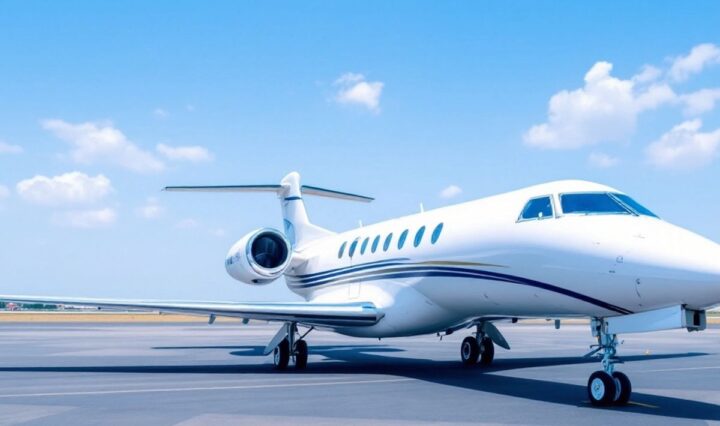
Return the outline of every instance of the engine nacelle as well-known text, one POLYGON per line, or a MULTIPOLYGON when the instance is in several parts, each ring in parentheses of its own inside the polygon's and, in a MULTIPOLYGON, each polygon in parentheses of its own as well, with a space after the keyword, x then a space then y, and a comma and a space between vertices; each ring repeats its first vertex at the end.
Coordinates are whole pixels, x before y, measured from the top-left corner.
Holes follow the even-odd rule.
POLYGON ((280 231, 270 228, 263 228, 249 233, 234 244, 228 253, 225 264, 228 274, 235 279, 248 284, 262 285, 270 283, 282 275, 289 266, 292 255, 292 248, 290 243, 280 231))

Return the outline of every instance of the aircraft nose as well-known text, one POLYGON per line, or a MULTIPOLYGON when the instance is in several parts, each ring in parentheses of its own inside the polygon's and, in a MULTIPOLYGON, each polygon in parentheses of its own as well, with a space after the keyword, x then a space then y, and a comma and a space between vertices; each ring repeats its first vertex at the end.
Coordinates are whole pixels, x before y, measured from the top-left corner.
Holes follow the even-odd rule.
POLYGON ((657 288, 661 293, 658 299, 668 298, 664 302, 685 304, 698 309, 720 304, 720 245, 697 234, 679 227, 665 223, 661 223, 646 234, 641 244, 645 251, 648 266, 652 265, 648 273, 664 284, 657 288))
POLYGON ((686 254, 682 256, 685 261, 688 280, 692 283, 692 287, 687 287, 688 294, 691 290, 696 293, 694 304, 708 306, 720 304, 720 245, 711 241, 703 239, 694 239, 685 244, 679 246, 679 250, 686 250, 686 254))

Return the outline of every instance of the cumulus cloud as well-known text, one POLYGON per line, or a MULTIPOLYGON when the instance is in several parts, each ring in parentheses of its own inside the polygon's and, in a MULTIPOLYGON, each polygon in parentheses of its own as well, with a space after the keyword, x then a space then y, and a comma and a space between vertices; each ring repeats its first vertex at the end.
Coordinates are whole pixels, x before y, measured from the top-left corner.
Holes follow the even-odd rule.
POLYGON ((70 157, 76 162, 82 164, 92 164, 98 162, 114 164, 136 172, 157 172, 164 169, 164 164, 151 153, 140 148, 132 142, 119 130, 110 124, 104 123, 88 122, 75 124, 56 119, 49 119, 41 122, 43 128, 49 131, 59 138, 69 143, 72 147, 70 157))
POLYGON ((86 229, 107 227, 115 223, 118 214, 111 208, 102 208, 104 209, 92 210, 69 211, 55 214, 53 218, 54 222, 60 225, 78 228, 82 228, 86 229))
POLYGON ((593 167, 598 168, 610 168, 615 166, 620 163, 618 158, 604 153, 598 152, 594 152, 589 155, 588 160, 589 164, 593 167))
POLYGON ((23 152, 23 148, 21 147, 22 146, 9 144, 1 140, 0 141, 0 154, 18 154, 23 152))
POLYGON ((680 96, 680 100, 685 104, 684 112, 686 115, 695 116, 714 109, 716 103, 720 98, 720 88, 713 89, 702 89, 691 93, 685 94, 680 96))
POLYGON ((458 186, 454 185, 449 185, 441 191, 439 195, 441 198, 448 199, 454 198, 462 193, 462 189, 458 186))
POLYGON ((675 57, 668 73, 671 79, 675 81, 685 81, 690 75, 700 73, 703 69, 709 65, 720 63, 720 49, 716 45, 709 43, 694 46, 688 55, 675 57))
POLYGON ((212 155, 206 148, 199 146, 184 146, 174 147, 163 144, 158 144, 156 147, 157 152, 159 153, 169 160, 180 161, 202 162, 212 160, 212 155))
POLYGON ((562 90, 551 97, 548 109, 548 122, 531 127, 524 135, 525 144, 533 147, 551 149, 571 149, 606 141, 621 141, 634 132, 638 113, 674 101, 676 95, 668 85, 654 81, 658 74, 651 68, 647 68, 633 78, 626 80, 620 79, 611 75, 613 64, 604 61, 595 63, 584 77, 585 84, 583 88, 570 91, 562 90))
POLYGON ((699 118, 684 122, 674 127, 668 132, 662 135, 659 139, 648 146, 646 154, 650 163, 660 168, 675 169, 691 169, 706 166, 716 157, 720 146, 720 129, 706 133, 701 132, 702 122, 699 118))
POLYGON ((367 81, 364 75, 355 73, 346 73, 337 79, 333 84, 338 87, 338 91, 336 95, 336 101, 342 104, 353 104, 362 106, 374 112, 380 112, 379 105, 384 83, 378 81, 372 82, 367 81))
POLYGON ((161 216, 164 210, 162 206, 159 203, 157 199, 153 197, 149 197, 144 205, 141 206, 136 209, 136 213, 137 215, 146 219, 155 219, 161 216))
POLYGON ((102 174, 92 177, 77 171, 52 177, 37 175, 29 179, 23 180, 16 184, 16 189, 21 198, 33 203, 45 205, 54 205, 78 203, 89 203, 102 199, 112 191, 111 181, 102 174))

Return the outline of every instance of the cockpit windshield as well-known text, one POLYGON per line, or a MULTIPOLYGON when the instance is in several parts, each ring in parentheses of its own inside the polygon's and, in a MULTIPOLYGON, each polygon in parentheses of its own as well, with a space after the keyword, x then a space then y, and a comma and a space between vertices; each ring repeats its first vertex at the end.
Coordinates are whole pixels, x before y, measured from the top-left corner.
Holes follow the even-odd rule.
POLYGON ((626 194, 612 193, 611 195, 625 205, 631 209, 635 213, 639 215, 643 215, 657 218, 658 216, 648 209, 636 201, 626 194))
POLYGON ((631 212, 619 202, 607 193, 573 193, 571 194, 561 194, 560 196, 562 209, 564 214, 631 214, 631 212))
POLYGON ((587 215, 608 214, 630 214, 657 217, 655 214, 625 194, 613 193, 600 193, 579 193, 561 194, 560 198, 562 209, 564 214, 583 214, 587 215))

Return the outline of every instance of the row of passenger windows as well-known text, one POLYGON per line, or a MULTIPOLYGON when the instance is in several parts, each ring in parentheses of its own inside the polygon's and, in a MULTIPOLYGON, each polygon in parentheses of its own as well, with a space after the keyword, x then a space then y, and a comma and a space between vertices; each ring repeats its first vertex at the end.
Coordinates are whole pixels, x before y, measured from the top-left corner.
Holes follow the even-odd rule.
MULTIPOLYGON (((369 245, 371 253, 375 253, 380 246, 382 236, 376 235, 370 244, 370 237, 367 237, 360 243, 360 238, 355 239, 350 243, 348 251, 348 256, 353 257, 360 244, 359 252, 361 256, 366 253, 369 245)), ((418 247, 421 243, 426 230, 426 226, 421 226, 415 233, 412 241, 414 247, 418 247)), ((443 228, 443 223, 439 223, 433 230, 430 239, 431 244, 435 244, 439 238, 443 228)), ((382 242, 382 249, 384 253, 390 249, 393 239, 393 233, 391 232, 386 236, 382 242)), ((405 244, 409 233, 408 228, 399 235, 397 242, 397 249, 402 249, 405 244)), ((346 240, 340 247, 338 254, 338 258, 342 258, 348 243, 346 240)))
MULTIPOLYGON (((570 194, 560 194, 560 203, 564 214, 581 214, 585 215, 596 214, 630 214, 657 217, 654 213, 627 195, 618 193, 574 193, 570 194)), ((523 209, 520 216, 520 220, 528 220, 549 218, 554 216, 553 204, 550 196, 544 196, 529 200, 523 209)))

